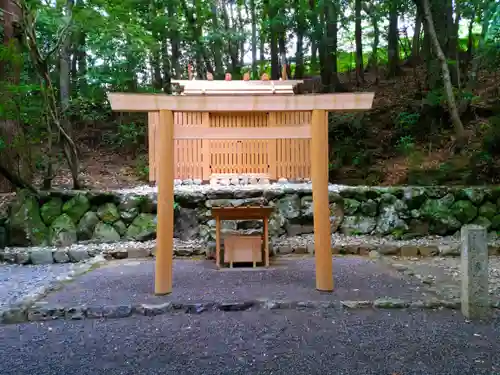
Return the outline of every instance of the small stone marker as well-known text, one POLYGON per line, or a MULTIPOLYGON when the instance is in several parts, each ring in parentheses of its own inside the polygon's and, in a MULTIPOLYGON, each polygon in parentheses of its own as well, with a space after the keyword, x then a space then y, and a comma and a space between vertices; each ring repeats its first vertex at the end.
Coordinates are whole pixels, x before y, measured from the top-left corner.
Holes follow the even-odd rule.
POLYGON ((478 318, 483 318, 487 316, 489 311, 488 270, 488 257, 487 232, 484 227, 477 225, 466 225, 461 228, 461 309, 464 316, 471 319, 478 318))

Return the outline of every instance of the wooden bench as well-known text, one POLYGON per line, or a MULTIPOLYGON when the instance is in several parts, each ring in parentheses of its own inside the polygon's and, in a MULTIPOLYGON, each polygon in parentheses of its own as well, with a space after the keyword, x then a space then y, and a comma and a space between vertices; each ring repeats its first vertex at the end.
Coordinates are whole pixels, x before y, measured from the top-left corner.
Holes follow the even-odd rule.
POLYGON ((255 268, 257 263, 262 261, 262 242, 264 246, 264 261, 265 267, 269 267, 268 222, 269 218, 274 208, 267 206, 244 206, 240 207, 215 207, 210 210, 216 221, 216 267, 220 268, 221 227, 221 220, 263 220, 263 232, 262 236, 232 235, 225 239, 225 256, 229 261, 229 266, 233 268, 233 263, 244 262, 252 262, 255 268))

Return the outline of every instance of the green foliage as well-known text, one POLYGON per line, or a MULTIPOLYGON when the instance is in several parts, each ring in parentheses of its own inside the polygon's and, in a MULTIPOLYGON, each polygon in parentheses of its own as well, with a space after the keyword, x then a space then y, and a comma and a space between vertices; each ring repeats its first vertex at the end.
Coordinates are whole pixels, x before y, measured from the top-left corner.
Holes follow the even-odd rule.
POLYGON ((431 169, 423 169, 418 166, 413 166, 408 170, 407 183, 411 185, 418 185, 425 186, 455 184, 461 185, 470 184, 477 184, 478 181, 470 180, 470 167, 457 165, 451 162, 447 162, 440 165, 439 167, 431 169))
POLYGON ((487 128, 486 133, 483 139, 483 147, 482 151, 486 153, 480 157, 485 161, 489 161, 490 156, 491 157, 500 155, 500 115, 498 116, 494 116, 489 119, 489 125, 487 128))
POLYGON ((418 123, 420 117, 420 113, 400 112, 397 116, 395 122, 396 129, 403 133, 413 133, 414 129, 418 123))
POLYGON ((399 139, 396 145, 396 147, 400 153, 406 156, 407 156, 412 152, 414 151, 415 147, 415 142, 414 138, 410 135, 406 136, 404 136, 399 139))
POLYGON ((145 142, 145 131, 146 127, 142 124, 132 122, 118 125, 117 130, 108 134, 108 139, 111 144, 118 148, 124 148, 130 151, 136 152, 144 146, 145 142))
POLYGON ((148 181, 149 179, 149 168, 147 155, 140 155, 136 158, 135 162, 134 169, 136 175, 140 180, 144 181, 148 181))
POLYGON ((329 119, 329 136, 333 139, 331 143, 335 145, 330 164, 330 169, 336 169, 345 166, 350 166, 363 167, 371 164, 372 158, 371 152, 366 145, 366 139, 368 135, 365 115, 351 114, 330 114, 329 119))

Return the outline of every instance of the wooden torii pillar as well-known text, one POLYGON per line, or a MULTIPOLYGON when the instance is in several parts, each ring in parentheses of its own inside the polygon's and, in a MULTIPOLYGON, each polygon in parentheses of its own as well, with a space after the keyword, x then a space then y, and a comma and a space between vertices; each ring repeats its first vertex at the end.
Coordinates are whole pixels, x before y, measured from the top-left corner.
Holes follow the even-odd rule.
POLYGON ((107 96, 114 111, 135 111, 146 112, 159 111, 159 136, 161 148, 158 155, 162 162, 159 166, 157 243, 155 271, 155 294, 169 294, 172 290, 174 204, 174 139, 185 139, 238 140, 250 139, 311 138, 311 173, 313 196, 316 281, 316 288, 321 291, 333 291, 333 284, 328 184, 328 120, 327 115, 329 111, 354 111, 371 109, 374 93, 336 94, 282 96, 275 95, 235 96, 170 96, 158 94, 136 94, 112 93, 107 96), (174 114, 178 112, 267 112, 312 111, 311 124, 304 125, 259 128, 258 132, 251 128, 198 128, 174 127, 174 114))

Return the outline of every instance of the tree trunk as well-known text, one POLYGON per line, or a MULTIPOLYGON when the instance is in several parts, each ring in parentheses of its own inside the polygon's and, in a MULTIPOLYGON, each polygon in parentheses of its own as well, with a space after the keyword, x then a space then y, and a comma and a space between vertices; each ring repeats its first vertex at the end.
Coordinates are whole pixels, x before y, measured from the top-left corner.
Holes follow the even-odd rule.
POLYGON ((241 30, 244 30, 244 23, 241 10, 241 4, 237 3, 237 8, 238 28, 241 39, 239 42, 239 68, 241 69, 244 65, 245 46, 246 40, 245 38, 246 34, 241 32, 241 30))
POLYGON ((269 38, 270 45, 271 77, 272 80, 278 80, 280 76, 279 61, 278 38, 278 32, 276 22, 276 18, 278 14, 276 7, 273 1, 268 0, 264 0, 264 3, 268 11, 268 19, 271 24, 269 38))
POLYGON ((388 45, 388 68, 387 77, 390 78, 394 77, 400 74, 401 69, 400 65, 399 44, 398 15, 399 17, 399 0, 391 0, 389 15, 388 45))
POLYGON ((415 19, 415 23, 413 39, 412 48, 412 60, 418 62, 420 58, 420 37, 421 31, 422 17, 419 6, 418 8, 417 6, 417 13, 415 19))
POLYGON ((304 75, 305 70, 304 63, 304 36, 307 31, 307 27, 306 18, 303 10, 301 6, 301 0, 295 0, 296 33, 297 40, 296 47, 295 70, 294 79, 302 79, 304 75))
MULTIPOLYGON (((479 40, 478 51, 482 50, 485 44, 485 39, 489 29, 490 13, 491 13, 490 6, 491 1, 485 1, 483 5, 483 14, 481 34, 479 40)), ((477 77, 480 65, 481 58, 479 53, 473 59, 471 68, 469 73, 468 82, 467 86, 470 91, 475 88, 477 81, 477 77)))
POLYGON ((362 5, 365 12, 370 18, 372 24, 374 37, 373 35, 372 51, 366 68, 373 70, 375 77, 375 84, 379 84, 378 61, 378 49, 380 42, 380 31, 379 27, 378 22, 379 21, 377 12, 373 5, 368 5, 365 1, 362 5))
POLYGON ((162 43, 161 41, 162 47, 162 63, 163 77, 162 81, 163 85, 163 89, 165 93, 170 94, 172 93, 171 81, 172 77, 172 60, 168 54, 168 47, 167 38, 163 38, 162 43))
MULTIPOLYGON (((222 3, 223 4, 222 9, 222 15, 224 23, 224 28, 227 35, 229 39, 228 43, 228 47, 227 54, 229 56, 231 69, 230 69, 233 76, 240 74, 239 68, 238 53, 239 48, 238 43, 234 40, 232 36, 234 29, 234 22, 231 26, 229 16, 228 16, 226 0, 223 0, 222 3)), ((229 4, 229 8, 231 11, 231 4, 229 4)))
POLYGON ((428 0, 421 0, 423 13, 423 17, 427 25, 430 41, 434 49, 441 66, 442 76, 448 103, 448 106, 457 141, 459 145, 463 143, 465 136, 464 126, 463 125, 460 118, 453 91, 453 86, 451 80, 446 57, 439 42, 434 26, 432 14, 428 0))
MULTIPOLYGON (((180 60, 181 56, 180 49, 180 36, 179 31, 177 26, 177 22, 173 21, 169 25, 167 33, 169 36, 172 53, 170 63, 171 71, 171 75, 177 79, 181 78, 182 71, 180 65, 180 60)), ((178 2, 173 0, 167 1, 167 13, 169 20, 175 20, 177 17, 177 8, 178 2)))
MULTIPOLYGON (((279 63, 281 67, 280 72, 282 72, 285 65, 288 65, 287 63, 286 50, 286 44, 285 39, 284 32, 280 32, 279 35, 278 41, 279 51, 279 63)), ((288 71, 287 72, 287 76, 289 77, 290 75, 288 71)), ((287 66, 286 70, 287 68, 288 70, 289 66, 287 66)), ((283 74, 280 74, 280 78, 281 76, 283 74)))
MULTIPOLYGON (((0 168, 7 171, 17 172, 18 159, 20 155, 13 145, 16 138, 21 134, 22 130, 19 124, 11 118, 3 118, 0 122, 0 151, 2 156, 0 159, 0 168)), ((15 42, 13 38, 13 17, 12 13, 15 7, 11 0, 0 0, 0 8, 4 10, 2 26, 3 26, 3 44, 7 49, 11 42, 15 42)), ((15 72, 16 70, 7 58, 0 60, 0 84, 6 86, 12 81, 18 81, 19 77, 15 72)), ((2 172, 3 178, 0 174, 0 192, 11 192, 15 188, 11 178, 2 172)), ((5 91, 9 94, 7 87, 5 91)))
POLYGON ((251 75, 253 79, 258 79, 257 62, 257 24, 255 6, 255 0, 250 0, 251 27, 251 46, 252 60, 251 75))
MULTIPOLYGON (((69 112, 68 114, 70 99, 70 82, 71 84, 70 75, 70 53, 72 34, 69 28, 68 30, 60 50, 60 62, 59 85, 61 108, 61 124, 64 129, 70 138, 73 138, 74 129, 69 118, 69 112)), ((67 142, 63 142, 63 146, 65 150, 66 155, 69 155, 68 164, 73 181, 73 189, 79 189, 80 187, 79 179, 80 167, 77 152, 73 152, 67 142)), ((65 10, 67 22, 71 22, 74 3, 74 0, 67 0, 65 10)))
POLYGON ((153 77, 153 88, 157 90, 162 89, 164 84, 163 82, 161 64, 161 47, 159 37, 156 46, 155 44, 153 51, 152 50, 151 62, 153 77))
POLYGON ((77 71, 77 87, 81 90, 86 88, 87 84, 86 73, 87 75, 87 64, 86 41, 86 35, 83 31, 79 31, 78 36, 78 46, 76 51, 77 71))
POLYGON ((321 75, 324 92, 335 92, 340 86, 340 84, 337 73, 337 69, 338 19, 339 18, 338 5, 334 0, 326 0, 322 14, 323 21, 326 21, 326 31, 323 36, 320 51, 320 55, 321 75))
POLYGON ((359 86, 364 81, 363 55, 362 40, 361 17, 362 0, 355 0, 355 33, 356 55, 356 81, 359 86))
POLYGON ((263 33, 262 32, 259 38, 259 60, 260 70, 263 71, 266 63, 265 54, 265 39, 263 35, 262 36, 263 33))
POLYGON ((460 11, 460 7, 459 2, 455 2, 455 22, 453 19, 453 6, 451 3, 449 6, 451 14, 450 17, 451 18, 449 26, 448 35, 448 49, 447 58, 452 61, 449 65, 451 79, 454 86, 461 87, 460 76, 460 63, 458 53, 458 41, 459 25, 461 17, 460 11))
POLYGON ((311 41, 311 53, 310 70, 315 74, 318 70, 318 57, 321 41, 322 36, 323 38, 323 25, 319 26, 318 17, 319 13, 324 11, 323 9, 319 9, 319 7, 315 0, 309 0, 309 8, 310 22, 312 31, 309 32, 310 37, 311 41))
POLYGON ((213 48, 214 56, 214 63, 215 67, 214 76, 215 79, 223 79, 224 75, 224 69, 222 57, 223 47, 223 42, 220 33, 219 27, 217 6, 215 2, 211 6, 212 16, 212 26, 214 41, 214 50, 213 48))

